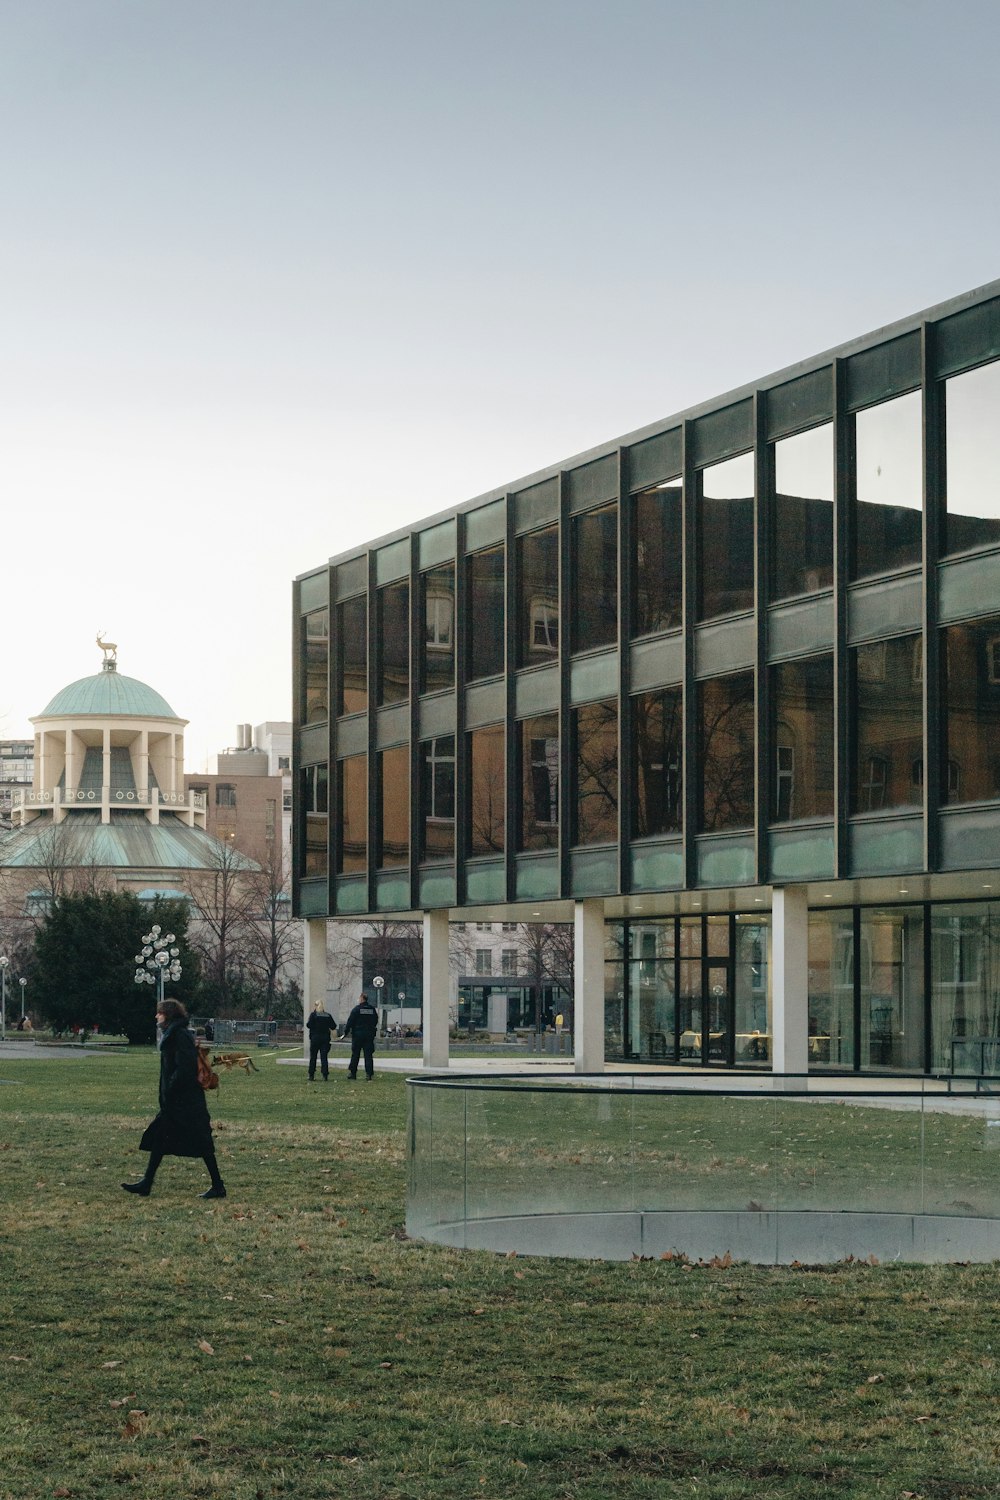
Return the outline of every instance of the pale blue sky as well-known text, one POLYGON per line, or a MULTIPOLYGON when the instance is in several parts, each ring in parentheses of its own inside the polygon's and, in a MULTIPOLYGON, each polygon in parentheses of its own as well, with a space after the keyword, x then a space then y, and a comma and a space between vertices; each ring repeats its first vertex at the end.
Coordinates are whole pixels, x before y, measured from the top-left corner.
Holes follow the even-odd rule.
POLYGON ((1000 275, 1000 198, 996 186, 1000 9, 994 0, 703 0, 530 0, 273 0, 0 0, 0 483, 6 520, 0 734, 19 734, 61 684, 98 668, 97 627, 119 642, 121 670, 149 681, 187 718, 191 768, 234 739, 236 722, 289 716, 290 578, 337 552, 1000 275))

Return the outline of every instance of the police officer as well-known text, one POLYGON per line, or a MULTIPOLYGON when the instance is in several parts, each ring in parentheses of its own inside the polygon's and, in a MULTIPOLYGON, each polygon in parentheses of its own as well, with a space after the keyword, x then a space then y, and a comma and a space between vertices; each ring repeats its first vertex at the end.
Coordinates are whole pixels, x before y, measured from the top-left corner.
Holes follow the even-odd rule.
POLYGON ((359 1058, 363 1051, 367 1079, 371 1082, 373 1075, 373 1053, 379 1018, 378 1009, 368 999, 368 995, 362 992, 359 1003, 350 1013, 344 1027, 344 1037, 351 1035, 352 1049, 348 1075, 351 1080, 356 1078, 359 1058))
POLYGON ((317 1060, 319 1058, 323 1080, 328 1080, 329 1074, 328 1056, 335 1024, 333 1016, 318 1002, 309 1017, 307 1027, 309 1033, 310 1049, 308 1077, 310 1082, 314 1080, 317 1060))

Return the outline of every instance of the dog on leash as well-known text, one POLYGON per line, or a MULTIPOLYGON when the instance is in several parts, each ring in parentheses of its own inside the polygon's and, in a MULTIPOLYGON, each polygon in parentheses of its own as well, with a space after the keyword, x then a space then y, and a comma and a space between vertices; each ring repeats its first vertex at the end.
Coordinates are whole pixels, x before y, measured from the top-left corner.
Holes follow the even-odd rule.
POLYGON ((222 1053, 213 1055, 212 1062, 213 1068, 220 1068, 230 1071, 238 1067, 243 1069, 248 1075, 254 1071, 259 1071, 251 1055, 246 1053, 222 1053))

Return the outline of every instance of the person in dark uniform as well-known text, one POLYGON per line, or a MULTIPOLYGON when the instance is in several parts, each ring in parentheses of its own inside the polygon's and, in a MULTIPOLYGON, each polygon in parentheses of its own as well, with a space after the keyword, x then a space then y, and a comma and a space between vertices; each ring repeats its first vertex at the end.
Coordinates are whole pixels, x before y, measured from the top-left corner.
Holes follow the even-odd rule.
POLYGON ((348 1075, 351 1080, 356 1078, 359 1059, 363 1052, 367 1079, 371 1081, 373 1077, 373 1054, 379 1019, 379 1013, 377 1007, 370 1003, 366 994, 362 993, 359 1004, 352 1009, 344 1027, 344 1037, 351 1035, 352 1049, 348 1075))
POLYGON ((141 1196, 149 1196, 158 1167, 164 1156, 201 1157, 208 1170, 212 1186, 200 1196, 207 1199, 225 1198, 227 1194, 218 1166, 204 1091, 198 1080, 196 1042, 188 1026, 187 1009, 178 1000, 161 1001, 155 1017, 161 1030, 160 1052, 159 1113, 146 1129, 140 1141, 140 1149, 149 1152, 149 1160, 144 1177, 137 1182, 124 1182, 120 1185, 127 1192, 141 1196))
POLYGON ((328 1081, 329 1075, 328 1057, 335 1024, 333 1016, 318 1001, 307 1022, 310 1044, 310 1050, 308 1074, 309 1081, 314 1081, 317 1059, 319 1058, 323 1079, 328 1081))

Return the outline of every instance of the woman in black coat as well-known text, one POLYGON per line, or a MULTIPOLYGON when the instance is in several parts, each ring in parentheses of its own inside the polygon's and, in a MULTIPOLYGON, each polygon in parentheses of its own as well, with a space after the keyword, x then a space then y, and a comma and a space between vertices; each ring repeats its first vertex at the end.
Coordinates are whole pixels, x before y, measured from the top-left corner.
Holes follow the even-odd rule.
POLYGON ((155 1175, 164 1155, 203 1158, 211 1178, 211 1186, 202 1198, 225 1198, 227 1194, 216 1160, 210 1120, 203 1089, 198 1079, 196 1042, 187 1025, 187 1010, 178 1000, 163 1000, 158 1009, 156 1019, 162 1031, 160 1050, 159 1112, 143 1133, 139 1148, 150 1153, 145 1176, 137 1182, 127 1182, 120 1184, 125 1191, 142 1196, 149 1196, 155 1175))

